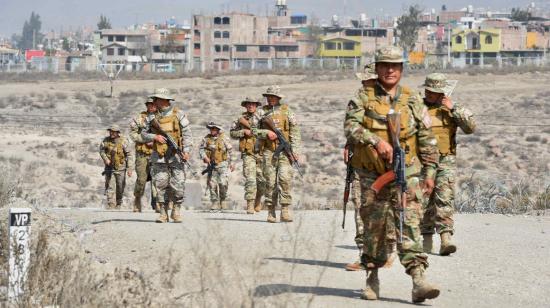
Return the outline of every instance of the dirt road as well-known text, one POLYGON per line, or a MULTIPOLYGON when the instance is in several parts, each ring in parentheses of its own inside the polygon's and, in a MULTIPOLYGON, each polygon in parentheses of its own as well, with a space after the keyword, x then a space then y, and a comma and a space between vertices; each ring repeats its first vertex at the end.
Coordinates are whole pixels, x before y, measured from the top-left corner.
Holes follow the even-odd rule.
MULTIPOLYGON (((253 303, 257 307, 285 306, 296 307, 410 307, 411 281, 398 262, 381 272, 381 299, 376 302, 364 302, 359 297, 365 281, 363 272, 346 272, 342 266, 358 257, 353 240, 354 234, 353 216, 348 212, 346 231, 340 229, 341 213, 336 211, 305 211, 296 213, 296 221, 291 224, 269 224, 265 222, 265 212, 251 216, 240 212, 214 214, 195 211, 185 211, 183 224, 154 224, 155 214, 150 211, 142 214, 88 209, 75 210, 61 209, 49 211, 68 225, 76 226, 83 248, 99 267, 109 272, 115 268, 130 268, 141 273, 162 288, 167 288, 174 302, 187 306, 197 302, 202 298, 210 306, 234 307, 253 303)), ((550 302, 550 271, 547 266, 550 255, 550 217, 487 215, 457 215, 456 242, 459 248, 458 253, 450 257, 430 256, 429 278, 441 287, 440 299, 425 302, 427 306, 439 307, 547 307, 550 302)))

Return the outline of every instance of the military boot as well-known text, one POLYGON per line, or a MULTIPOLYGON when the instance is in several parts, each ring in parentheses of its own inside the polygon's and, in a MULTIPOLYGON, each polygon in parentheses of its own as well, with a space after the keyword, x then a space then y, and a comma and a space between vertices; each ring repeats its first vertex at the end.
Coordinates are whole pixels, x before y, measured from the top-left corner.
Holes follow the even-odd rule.
POLYGON ((412 276, 413 284, 412 295, 412 299, 413 303, 419 303, 423 302, 427 299, 432 299, 438 297, 440 291, 438 287, 427 282, 424 273, 425 270, 423 266, 417 266, 410 271, 410 275, 412 276))
POLYGON ((164 223, 168 222, 169 218, 168 220, 167 206, 161 203, 157 203, 157 207, 159 210, 160 215, 157 219, 156 222, 159 223, 164 223))
POLYGON ((359 256, 358 260, 352 263, 349 263, 345 265, 345 270, 348 271, 360 271, 365 270, 365 268, 362 263, 361 260, 362 253, 362 249, 360 247, 359 252, 359 256))
POLYGON ((261 194, 257 194, 255 199, 254 202, 254 211, 256 212, 260 212, 262 209, 262 205, 261 200, 262 196, 261 194))
POLYGON ((423 251, 426 253, 432 253, 433 247, 433 238, 432 234, 423 234, 423 251))
POLYGON ((268 205, 268 214, 267 221, 270 223, 275 223, 277 222, 276 217, 275 207, 272 205, 268 205))
POLYGON ((223 212, 224 211, 228 210, 228 202, 229 201, 224 200, 220 201, 220 208, 223 212))
POLYGON ((133 212, 142 212, 141 196, 140 198, 136 197, 134 200, 133 212))
POLYGON ((161 206, 160 203, 156 203, 154 207, 154 209, 156 213, 160 213, 161 206))
POLYGON ((293 220, 290 214, 289 207, 289 205, 282 205, 281 208, 281 219, 280 217, 281 222, 292 222, 293 220))
POLYGON ((219 201, 212 201, 211 203, 210 212, 214 212, 212 213, 219 212, 221 210, 221 206, 219 201))
POLYGON ((255 213, 254 204, 254 200, 247 200, 247 209, 246 213, 249 214, 253 214, 255 213))
POLYGON ((455 252, 456 252, 457 248, 454 244, 451 243, 451 232, 444 232, 439 236, 441 236, 441 240, 440 253, 441 256, 447 256, 455 252))
POLYGON ((377 300, 379 296, 379 287, 378 268, 376 268, 371 270, 367 271, 368 279, 367 277, 366 283, 366 287, 363 291, 361 298, 367 300, 377 300))
POLYGON ((181 211, 181 204, 174 204, 171 214, 171 218, 173 223, 180 223, 182 222, 181 211))

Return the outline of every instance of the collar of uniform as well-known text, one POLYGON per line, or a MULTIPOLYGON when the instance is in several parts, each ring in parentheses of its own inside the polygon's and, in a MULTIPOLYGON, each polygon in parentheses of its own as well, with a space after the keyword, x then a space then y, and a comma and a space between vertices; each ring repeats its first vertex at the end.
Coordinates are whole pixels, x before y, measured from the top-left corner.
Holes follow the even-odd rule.
POLYGON ((159 114, 160 112, 161 116, 166 116, 171 113, 171 112, 173 109, 173 105, 168 106, 165 110, 159 109, 159 114))
POLYGON ((394 102, 398 101, 402 92, 402 87, 399 85, 397 86, 396 95, 393 97, 389 94, 379 82, 377 79, 375 87, 375 94, 378 98, 382 97, 386 97, 389 96, 391 101, 394 102))

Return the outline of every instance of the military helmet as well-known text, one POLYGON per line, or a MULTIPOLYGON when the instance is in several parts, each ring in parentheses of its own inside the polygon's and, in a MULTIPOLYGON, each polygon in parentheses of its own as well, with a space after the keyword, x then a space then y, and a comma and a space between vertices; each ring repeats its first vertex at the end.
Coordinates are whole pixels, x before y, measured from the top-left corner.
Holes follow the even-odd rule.
POLYGON ((368 80, 377 79, 378 77, 375 70, 375 63, 372 63, 365 65, 363 72, 356 73, 356 76, 359 80, 364 81, 368 80))
POLYGON ((274 96, 279 98, 280 99, 284 98, 284 97, 281 93, 281 89, 278 85, 275 85, 268 87, 266 91, 262 95, 265 97, 270 96, 274 96))
POLYGON ((216 128, 220 130, 221 131, 223 130, 222 126, 217 124, 214 122, 211 121, 207 123, 206 128, 210 129, 212 128, 216 128))
POLYGON ((174 100, 174 98, 170 96, 170 91, 166 88, 157 88, 152 95, 149 95, 149 98, 153 98, 151 99, 157 98, 169 100, 174 100))
POLYGON ((252 96, 248 96, 241 102, 241 106, 244 107, 248 103, 256 103, 256 104, 258 107, 262 105, 262 103, 261 99, 257 99, 250 97, 252 96))
POLYGON ((111 125, 107 130, 109 131, 118 132, 120 133, 121 131, 119 126, 115 124, 111 125))
POLYGON ((448 92, 449 86, 446 75, 441 73, 432 73, 427 76, 423 85, 421 86, 423 87, 427 90, 436 93, 440 93, 444 94, 448 92))
POLYGON ((390 63, 401 63, 405 62, 405 60, 403 56, 403 52, 404 53, 402 48, 397 46, 384 46, 376 50, 375 57, 375 62, 377 63, 381 62, 390 63))
POLYGON ((145 102, 144 104, 146 105, 154 102, 154 99, 150 97, 148 97, 145 102))

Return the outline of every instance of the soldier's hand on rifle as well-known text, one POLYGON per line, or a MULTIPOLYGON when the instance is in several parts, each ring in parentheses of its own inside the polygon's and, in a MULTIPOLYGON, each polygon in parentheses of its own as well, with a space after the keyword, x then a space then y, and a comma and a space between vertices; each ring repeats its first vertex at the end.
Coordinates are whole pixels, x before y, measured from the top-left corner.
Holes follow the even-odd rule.
POLYGON ((275 132, 271 131, 270 130, 267 134, 267 138, 272 141, 275 141, 277 138, 277 136, 275 132))
POLYGON ((161 135, 155 135, 154 140, 162 144, 165 144, 167 141, 165 137, 161 135))
POLYGON ((387 142, 383 140, 380 140, 376 145, 376 149, 378 153, 383 159, 387 161, 391 164, 393 161, 393 149, 391 145, 387 142))
POLYGON ((349 147, 346 145, 343 152, 344 158, 344 162, 347 166, 348 163, 348 159, 349 147))
POLYGON ((453 103, 451 98, 449 97, 443 97, 441 101, 441 104, 445 107, 450 110, 452 110, 454 106, 454 103, 453 103))
POLYGON ((183 156, 183 160, 185 161, 189 161, 190 157, 190 154, 187 152, 185 152, 181 155, 183 156))
POLYGON ((110 166, 111 164, 111 160, 110 159, 106 159, 105 161, 105 165, 110 166))
POLYGON ((423 193, 425 196, 429 196, 432 194, 435 184, 433 179, 425 179, 423 183, 423 187, 422 189, 423 193))
POLYGON ((248 129, 244 129, 243 131, 244 135, 248 137, 251 136, 252 136, 252 131, 248 129))
POLYGON ((208 157, 204 157, 203 160, 204 163, 209 164, 210 164, 210 159, 208 157))
POLYGON ((133 172, 132 174, 132 170, 129 169, 127 172, 128 177, 132 177, 133 172))
POLYGON ((235 169, 235 165, 230 165, 230 170, 232 173, 235 169))

